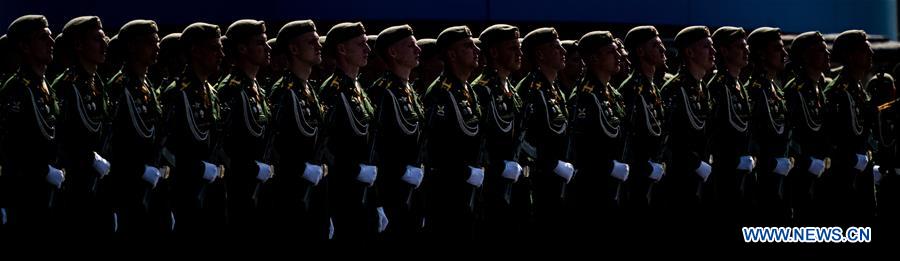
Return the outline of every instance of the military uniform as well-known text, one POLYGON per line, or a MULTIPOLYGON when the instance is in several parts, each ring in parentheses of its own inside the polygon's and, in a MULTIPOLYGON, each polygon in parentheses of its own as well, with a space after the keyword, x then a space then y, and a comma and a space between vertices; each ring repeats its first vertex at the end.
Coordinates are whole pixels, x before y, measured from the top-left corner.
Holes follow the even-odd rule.
MULTIPOLYGON (((27 66, 21 66, 19 70, 8 79, 0 91, 0 117, 4 132, 0 141, 4 163, 3 174, 5 181, 10 189, 7 213, 11 232, 21 232, 23 236, 36 236, 56 228, 51 222, 50 211, 54 204, 55 195, 58 191, 58 184, 48 184, 48 177, 61 177, 61 171, 56 163, 57 143, 56 126, 59 109, 54 95, 49 91, 49 87, 43 75, 39 75, 27 66)), ((47 27, 47 21, 43 16, 27 15, 17 19, 9 26, 9 35, 13 42, 27 41, 31 34, 47 27)))
POLYGON ((668 140, 668 130, 664 128, 666 112, 657 88, 653 82, 639 71, 635 69, 618 90, 623 95, 623 102, 625 106, 625 129, 628 129, 627 145, 625 154, 626 162, 630 164, 630 174, 631 178, 626 184, 628 192, 626 205, 635 213, 640 213, 650 205, 659 205, 656 199, 665 200, 660 197, 662 190, 653 188, 665 181, 663 174, 666 157, 665 153, 668 140), (653 176, 654 172, 661 176, 653 176), (655 172, 654 167, 660 168, 655 172))
MULTIPOLYGON (((299 236, 304 240, 324 240, 328 238, 330 215, 328 211, 328 179, 324 166, 326 137, 324 123, 324 108, 317 95, 317 88, 306 79, 301 79, 291 71, 285 71, 273 86, 269 99, 271 105, 272 119, 270 125, 274 132, 275 166, 279 174, 273 177, 274 194, 272 198, 272 203, 275 209, 275 221, 287 235, 299 236)), ((279 42, 288 43, 299 35, 316 30, 312 20, 289 22, 279 32, 279 42)))
MULTIPOLYGON (((221 178, 223 174, 221 165, 227 162, 221 147, 222 131, 219 102, 216 91, 209 82, 200 79, 189 66, 177 81, 173 81, 163 93, 163 106, 164 124, 167 136, 164 144, 174 155, 176 166, 172 169, 173 203, 176 220, 175 232, 197 237, 201 233, 212 233, 224 225, 225 218, 224 205, 225 195, 221 178)), ((182 39, 187 44, 198 39, 218 37, 219 31, 217 26, 201 23, 196 23, 187 27, 182 34, 182 39)))
MULTIPOLYGON (((900 153, 897 141, 900 130, 898 123, 900 123, 900 111, 898 107, 898 100, 896 96, 893 78, 889 75, 880 72, 868 83, 867 88, 872 97, 870 104, 873 113, 872 122, 872 134, 874 143, 877 144, 877 152, 872 156, 875 163, 879 165, 879 169, 872 169, 875 177, 877 192, 878 214, 883 223, 891 225, 896 223, 892 221, 900 212, 900 204, 898 192, 900 188, 900 164, 900 153)), ((896 229, 895 225, 890 229, 896 229)))
POLYGON ((163 163, 161 159, 161 134, 158 127, 162 120, 162 112, 155 93, 148 80, 120 70, 107 85, 109 91, 111 119, 113 123, 111 144, 112 148, 119 148, 122 152, 112 154, 111 160, 116 163, 116 168, 111 171, 106 183, 112 206, 118 215, 119 231, 124 234, 138 234, 169 229, 172 224, 163 224, 161 218, 168 222, 167 186, 159 179, 164 179, 165 172, 161 170, 163 163), (160 214, 165 216, 153 215, 160 214))
MULTIPOLYGON (((571 160, 569 128, 568 121, 569 117, 565 95, 561 92, 557 79, 547 79, 540 70, 535 69, 517 84, 517 91, 523 101, 525 136, 525 142, 534 148, 535 159, 531 167, 530 179, 534 185, 534 204, 535 218, 541 233, 568 233, 568 225, 561 220, 570 214, 572 203, 567 188, 574 174, 559 171, 567 167, 571 169, 571 160), (568 179, 562 176, 569 174, 568 179)), ((559 39, 554 28, 542 28, 529 33, 523 42, 523 49, 530 54, 533 47, 559 39)))
POLYGON ((784 88, 787 101, 789 125, 791 128, 792 136, 791 143, 799 150, 797 154, 796 167, 788 176, 789 187, 791 195, 791 203, 795 213, 795 219, 806 222, 811 217, 812 197, 816 195, 817 190, 813 188, 818 181, 816 174, 810 172, 810 167, 816 164, 826 168, 831 149, 823 126, 825 114, 824 107, 824 98, 818 88, 825 86, 825 79, 821 77, 817 79, 810 79, 804 74, 798 74, 796 78, 792 79, 784 88))
MULTIPOLYGON (((225 177, 228 206, 228 220, 231 227, 239 233, 259 232, 266 229, 259 200, 267 190, 266 181, 274 174, 274 170, 270 164, 271 136, 268 126, 270 114, 264 90, 255 77, 251 77, 235 65, 219 82, 216 88, 221 104, 222 125, 224 129, 222 146, 228 158, 225 177)), ((233 48, 255 35, 265 33, 265 25, 263 21, 247 20, 240 20, 233 23, 226 32, 226 43, 233 48)))
POLYGON ((623 166, 627 134, 625 127, 625 106, 622 96, 607 82, 597 79, 594 75, 589 73, 577 83, 570 101, 572 114, 574 157, 574 163, 578 168, 576 198, 580 216, 587 219, 584 228, 606 227, 609 223, 603 221, 612 221, 618 217, 620 203, 624 203, 625 189, 624 184, 627 180, 627 167, 623 166), (625 168, 625 176, 614 177, 612 173, 623 174, 615 168, 625 168))
MULTIPOLYGON (((428 89, 424 97, 426 121, 427 149, 428 160, 425 165, 429 166, 426 182, 429 187, 427 199, 430 215, 427 222, 434 227, 435 233, 442 234, 452 232, 456 229, 472 230, 471 223, 474 218, 476 188, 466 182, 470 172, 469 167, 482 167, 482 135, 480 123, 481 113, 476 94, 465 80, 457 79, 448 72, 444 72, 428 89)), ((458 233, 464 233, 467 231, 454 231, 458 233)))
POLYGON ((712 144, 711 151, 714 159, 713 170, 714 193, 720 209, 735 207, 748 212, 753 196, 756 180, 752 171, 753 165, 750 155, 751 114, 748 93, 740 84, 738 79, 725 70, 719 70, 709 82, 709 95, 711 99, 710 124, 709 137, 712 144))
POLYGON ((825 100, 824 127, 829 139, 833 141, 831 174, 822 177, 824 187, 821 191, 822 199, 829 203, 828 209, 838 211, 834 216, 840 218, 846 218, 838 222, 865 222, 874 216, 875 204, 873 177, 868 162, 871 156, 870 137, 870 121, 872 116, 870 112, 869 96, 859 81, 852 80, 849 75, 842 73, 835 78, 825 89, 825 100))
POLYGON ((782 89, 778 87, 772 79, 768 79, 764 71, 758 71, 752 75, 744 86, 749 95, 751 118, 752 146, 756 148, 758 160, 757 171, 759 182, 758 198, 764 211, 762 220, 769 220, 773 222, 786 222, 790 217, 790 209, 788 203, 788 194, 786 179, 793 161, 788 158, 788 145, 790 141, 790 127, 788 126, 787 109, 782 89))
MULTIPOLYGON (((331 179, 329 183, 330 203, 334 211, 335 238, 339 240, 348 240, 373 239, 378 229, 377 202, 377 187, 359 180, 367 170, 365 168, 374 164, 373 136, 370 127, 374 118, 374 108, 356 77, 349 76, 337 68, 321 85, 319 95, 326 107, 324 125, 328 130, 329 140, 326 146, 334 161, 328 165, 334 167, 330 169, 331 179)), ((326 41, 326 50, 332 55, 336 45, 365 33, 362 23, 345 23, 334 26, 329 32, 326 41)))

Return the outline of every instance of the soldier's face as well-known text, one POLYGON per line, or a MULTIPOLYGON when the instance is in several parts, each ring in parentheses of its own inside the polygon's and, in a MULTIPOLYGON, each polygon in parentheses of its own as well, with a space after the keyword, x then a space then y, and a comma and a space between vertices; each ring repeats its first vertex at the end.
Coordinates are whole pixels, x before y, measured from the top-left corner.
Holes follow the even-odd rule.
POLYGON ((869 42, 866 40, 865 45, 861 45, 853 49, 849 54, 849 63, 853 66, 860 69, 864 70, 868 70, 872 68, 872 60, 874 53, 869 42))
POLYGON ((547 67, 551 69, 557 70, 561 70, 565 68, 566 62, 566 51, 562 46, 560 40, 556 40, 551 43, 545 44, 539 47, 538 52, 538 59, 542 67, 547 67))
POLYGON ((252 64, 259 66, 264 66, 268 64, 271 60, 270 53, 271 49, 266 42, 267 38, 265 34, 261 33, 250 38, 243 46, 240 50, 243 56, 252 64))
POLYGON ((496 53, 494 58, 498 65, 509 71, 515 71, 521 69, 522 58, 523 54, 521 50, 521 45, 517 39, 510 39, 497 44, 493 49, 494 49, 496 53))
POLYGON ((567 52, 567 56, 565 59, 564 72, 574 79, 580 78, 582 76, 585 66, 580 54, 576 51, 572 52, 567 52))
POLYGON ((36 32, 31 35, 30 39, 22 44, 25 57, 30 57, 36 62, 42 65, 48 65, 52 60, 54 40, 51 35, 49 28, 44 28, 44 30, 36 32))
POLYGON ((719 51, 725 63, 735 66, 742 67, 748 65, 749 51, 746 39, 740 39, 727 45, 720 47, 719 51))
POLYGON ((131 48, 133 48, 132 56, 135 62, 135 63, 147 66, 154 64, 157 60, 158 54, 160 49, 159 44, 159 37, 157 33, 154 33, 142 36, 135 40, 131 48))
POLYGON ((305 33, 295 38, 293 42, 290 44, 289 51, 293 56, 299 58, 300 61, 314 65, 320 64, 322 61, 322 46, 319 40, 319 35, 314 31, 305 33))
POLYGON ((764 65, 768 67, 771 70, 778 72, 783 71, 785 67, 787 56, 788 55, 784 47, 784 42, 780 39, 776 41, 771 41, 767 44, 763 59, 764 65))
POLYGON ((620 64, 620 60, 622 60, 616 47, 615 44, 609 44, 609 45, 601 47, 595 55, 598 62, 599 69, 607 73, 611 74, 615 74, 621 69, 620 64))
POLYGON ((348 59, 351 64, 357 66, 362 67, 367 65, 368 61, 369 54, 371 50, 367 42, 366 34, 361 35, 346 41, 343 43, 339 44, 339 55, 341 55, 348 59))
POLYGON ((705 39, 697 42, 688 47, 687 52, 687 58, 693 63, 699 66, 705 70, 709 70, 713 68, 715 63, 715 51, 711 38, 708 37, 705 39))
POLYGON ((213 73, 218 71, 219 65, 224 57, 224 50, 219 36, 201 41, 196 45, 194 46, 192 55, 198 65, 203 68, 197 68, 204 71, 213 73))
POLYGON ((419 57, 421 53, 421 49, 416 44, 416 40, 414 36, 410 36, 391 45, 387 53, 393 59, 394 63, 405 68, 413 68, 418 65, 419 57))
POLYGON ((455 63, 462 65, 466 68, 474 70, 478 67, 478 63, 479 59, 478 54, 480 50, 474 42, 472 38, 467 38, 458 41, 454 43, 450 51, 455 63))
POLYGON ((106 53, 106 49, 108 45, 108 39, 103 30, 98 28, 98 29, 86 32, 80 43, 76 47, 75 49, 81 59, 87 62, 95 64, 101 64, 105 61, 106 53))
POLYGON ((645 43, 643 47, 637 49, 638 55, 643 63, 656 67, 665 65, 666 59, 666 54, 665 56, 666 49, 661 39, 657 36, 652 40, 645 43))
POLYGON ((816 71, 823 72, 830 67, 830 53, 828 50, 825 42, 821 41, 820 43, 814 44, 808 49, 806 51, 806 61, 807 67, 811 69, 816 71))

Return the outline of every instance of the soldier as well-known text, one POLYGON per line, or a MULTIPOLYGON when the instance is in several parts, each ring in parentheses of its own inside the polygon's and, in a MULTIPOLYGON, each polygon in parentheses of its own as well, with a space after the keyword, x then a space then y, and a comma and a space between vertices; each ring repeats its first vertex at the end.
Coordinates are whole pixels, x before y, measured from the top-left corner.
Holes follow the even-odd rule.
MULTIPOLYGON (((387 69, 387 65, 385 59, 376 52, 374 53, 370 53, 368 57, 368 61, 364 67, 361 67, 360 71, 359 80, 365 91, 368 91, 368 88, 371 87, 374 82, 375 81, 380 78, 382 73, 387 69)), ((367 43, 370 47, 374 46, 376 42, 377 35, 366 35, 367 43)))
POLYGON ((828 205, 828 209, 836 212, 829 216, 843 224, 856 223, 867 224, 874 216, 875 204, 873 179, 869 165, 871 159, 870 130, 872 114, 868 103, 870 98, 862 84, 872 66, 873 52, 865 32, 858 30, 850 30, 842 33, 835 39, 833 49, 834 61, 843 65, 843 69, 825 89, 825 122, 824 126, 829 137, 833 142, 833 162, 831 175, 823 176, 822 182, 825 187, 821 192, 828 205))
POLYGON ((273 38, 266 41, 271 50, 270 53, 270 60, 269 64, 261 69, 261 71, 260 84, 267 94, 271 94, 271 89, 275 82, 283 76, 287 68, 288 56, 283 52, 281 48, 277 48, 277 38, 273 38))
POLYGON ((274 193, 273 200, 276 216, 275 223, 282 227, 283 235, 298 236, 305 241, 323 241, 328 239, 329 233, 330 218, 327 207, 327 168, 324 163, 325 137, 323 122, 323 108, 316 94, 316 87, 309 82, 313 67, 322 62, 322 45, 319 43, 315 25, 311 20, 302 20, 288 23, 279 30, 276 45, 288 58, 288 69, 274 85, 269 99, 272 106, 272 127, 275 134, 274 143, 278 158, 276 166, 280 174, 273 177, 274 193))
POLYGON ((427 39, 419 39, 416 44, 422 51, 420 55, 420 62, 414 70, 415 80, 413 86, 419 95, 424 95, 425 91, 432 83, 443 71, 443 61, 438 53, 435 39, 425 38, 427 39))
POLYGON ((579 42, 574 40, 564 40, 566 41, 561 41, 562 45, 566 52, 566 64, 559 76, 560 88, 564 95, 567 97, 571 94, 576 82, 584 76, 585 72, 585 64, 579 51, 579 42))
POLYGON ((795 147, 797 157, 796 166, 788 176, 788 180, 791 193, 791 203, 794 210, 794 219, 800 222, 809 222, 817 216, 811 209, 813 196, 817 196, 813 187, 815 183, 820 183, 820 178, 830 165, 829 157, 831 149, 825 131, 822 127, 824 123, 824 99, 820 90, 825 87, 825 80, 822 74, 829 66, 829 52, 821 34, 817 32, 806 32, 798 36, 793 41, 789 52, 791 61, 797 68, 797 74, 784 88, 785 96, 787 100, 789 124, 791 128, 792 146, 795 147))
POLYGON ((618 54, 620 58, 619 66, 620 70, 612 76, 614 77, 610 80, 610 84, 615 88, 620 87, 622 83, 626 80, 632 71, 632 66, 631 62, 628 58, 629 54, 625 47, 624 42, 619 38, 615 38, 614 42, 617 47, 618 54))
POLYGON ((485 148, 487 163, 485 179, 484 199, 486 205, 484 209, 485 233, 489 240, 519 240, 529 217, 528 212, 528 183, 522 175, 524 171, 519 156, 524 132, 522 117, 522 101, 514 89, 509 75, 520 68, 523 55, 518 41, 519 31, 517 27, 504 24, 497 24, 489 27, 483 31, 479 37, 482 44, 482 55, 487 63, 481 73, 471 85, 478 99, 483 112, 480 124, 483 128, 482 132, 485 137, 485 148))
POLYGON ((181 74, 186 63, 185 58, 182 54, 179 44, 181 33, 171 33, 162 38, 159 43, 160 49, 158 55, 159 61, 150 67, 149 74, 151 84, 158 96, 172 81, 176 81, 181 74))
POLYGON ((624 41, 633 69, 629 76, 622 84, 619 90, 623 97, 626 110, 625 129, 628 129, 626 161, 629 165, 631 178, 626 184, 628 192, 626 204, 637 224, 649 218, 649 206, 656 205, 657 192, 652 190, 662 179, 665 172, 664 153, 667 142, 667 133, 663 126, 665 118, 659 91, 653 80, 657 69, 665 64, 666 59, 665 48, 656 29, 651 26, 639 26, 630 30, 627 34, 624 41))
POLYGON ((893 233, 898 228, 894 220, 900 212, 900 201, 898 201, 898 173, 900 173, 900 152, 897 145, 898 133, 898 113, 896 89, 893 78, 887 73, 878 73, 867 85, 867 89, 871 96, 870 103, 874 110, 872 129, 873 139, 877 145, 877 151, 874 155, 873 161, 880 165, 873 166, 874 182, 877 189, 878 211, 880 223, 893 233))
POLYGON ((174 153, 176 164, 172 171, 174 213, 177 221, 175 229, 185 240, 195 239, 200 236, 216 236, 216 232, 224 225, 224 216, 222 184, 220 180, 224 174, 224 161, 221 149, 220 105, 215 91, 209 82, 218 69, 224 55, 218 26, 205 23, 194 23, 185 28, 181 37, 181 49, 188 62, 183 74, 169 85, 163 93, 163 110, 166 139, 165 145, 174 153))
POLYGON ((374 109, 368 97, 357 79, 361 67, 366 66, 370 49, 366 41, 365 30, 361 22, 355 23, 343 23, 336 25, 329 30, 325 44, 325 51, 335 58, 337 67, 331 76, 322 83, 319 93, 326 107, 324 124, 329 134, 328 151, 334 156, 331 171, 332 177, 329 184, 330 204, 334 211, 334 225, 337 230, 336 239, 352 241, 363 240, 373 240, 378 233, 383 232, 387 225, 387 218, 377 197, 375 184, 377 172, 374 160, 373 136, 369 128, 374 118, 374 109))
POLYGON ((16 56, 16 51, 13 45, 12 45, 8 36, 4 34, 5 35, 0 36, 0 82, 5 82, 16 70, 18 66, 19 62, 16 56))
POLYGON ((60 109, 58 126, 59 134, 58 139, 60 150, 60 165, 66 170, 69 181, 62 191, 63 205, 68 221, 67 227, 77 234, 104 230, 109 231, 114 228, 105 224, 101 220, 112 221, 110 213, 101 210, 98 198, 98 187, 101 178, 107 175, 110 169, 110 163, 101 155, 107 155, 104 137, 110 135, 107 111, 108 103, 103 81, 97 71, 100 64, 104 63, 108 41, 99 18, 95 16, 83 16, 70 20, 57 38, 56 46, 60 54, 75 62, 56 79, 51 87, 59 100, 60 109))
POLYGON ((229 223, 240 235, 260 230, 265 222, 260 218, 259 199, 263 185, 275 173, 271 163, 271 136, 268 128, 270 115, 263 88, 257 81, 257 75, 261 67, 268 66, 270 49, 266 41, 266 25, 261 21, 245 19, 234 22, 226 31, 223 45, 227 55, 233 57, 234 65, 218 84, 217 92, 222 103, 222 124, 225 129, 223 144, 229 163, 225 176, 228 199, 229 223))
POLYGON ((751 75, 744 87, 749 94, 751 119, 752 146, 757 152, 757 175, 759 182, 758 198, 762 212, 759 220, 768 225, 775 224, 786 224, 790 217, 790 207, 788 203, 788 194, 786 178, 793 165, 793 159, 788 156, 788 145, 790 141, 790 128, 787 121, 787 110, 782 89, 775 82, 776 76, 784 70, 787 53, 781 40, 781 32, 779 28, 762 27, 751 32, 747 39, 750 51, 751 75))
POLYGON ((118 218, 118 232, 127 238, 138 239, 163 231, 171 231, 171 214, 166 203, 168 186, 159 183, 167 177, 170 168, 161 161, 160 148, 161 134, 157 132, 162 119, 162 113, 156 95, 147 76, 148 69, 156 60, 159 49, 158 29, 156 23, 150 20, 134 20, 123 25, 116 37, 122 43, 119 55, 125 58, 124 65, 118 73, 114 75, 107 85, 110 102, 110 119, 113 123, 111 145, 113 149, 118 148, 119 153, 112 153, 111 160, 116 163, 105 183, 112 206, 118 218))
POLYGON ((479 49, 473 41, 471 31, 465 26, 454 26, 443 30, 439 35, 436 42, 438 54, 444 62, 444 71, 428 88, 424 97, 426 119, 424 132, 426 136, 428 176, 424 182, 428 184, 427 197, 428 216, 426 225, 436 241, 473 240, 475 213, 478 207, 476 197, 483 183, 482 135, 479 124, 481 115, 476 94, 466 81, 477 67, 479 49))
POLYGON ((420 201, 423 193, 418 189, 423 178, 424 149, 421 145, 424 114, 423 108, 417 94, 411 85, 411 71, 418 63, 418 59, 421 49, 417 46, 412 28, 406 24, 387 28, 381 32, 375 42, 375 51, 385 62, 388 69, 368 90, 376 107, 375 118, 376 152, 379 156, 378 168, 382 176, 378 181, 379 191, 384 203, 386 214, 391 217, 391 224, 385 233, 388 240, 413 240, 422 223, 422 214, 420 201))
POLYGON ((523 52, 527 60, 534 66, 531 71, 517 86, 517 92, 522 97, 524 110, 525 142, 534 149, 535 158, 530 177, 534 185, 534 206, 539 235, 554 236, 567 235, 570 228, 563 218, 569 216, 571 202, 568 195, 567 186, 575 174, 575 169, 570 162, 570 139, 568 131, 568 114, 566 106, 566 98, 559 88, 557 77, 565 65, 565 51, 561 45, 555 28, 539 28, 526 35, 523 41, 523 52))
POLYGON ((51 62, 54 41, 45 18, 39 15, 26 15, 16 19, 8 28, 7 34, 21 61, 20 68, 5 83, 0 93, 0 117, 4 131, 0 141, 4 163, 3 175, 9 191, 8 222, 10 230, 13 234, 27 238, 40 238, 56 228, 50 216, 56 194, 64 181, 64 175, 56 161, 56 133, 55 128, 58 109, 55 97, 49 90, 44 74, 47 66, 51 62))
POLYGON ((609 82, 620 68, 620 57, 612 34, 607 31, 594 31, 586 34, 579 40, 579 49, 586 68, 585 76, 579 80, 569 101, 571 107, 574 154, 574 163, 578 168, 577 192, 575 196, 581 228, 591 235, 606 229, 616 227, 610 225, 623 221, 620 206, 624 202, 625 188, 623 184, 627 181, 629 174, 629 167, 624 158, 626 132, 623 122, 625 118, 625 106, 621 95, 609 82))
POLYGON ((715 51, 708 29, 704 26, 691 26, 680 31, 674 39, 681 63, 675 77, 667 82, 661 91, 666 110, 666 125, 670 133, 671 142, 668 144, 671 156, 666 187, 667 201, 672 221, 682 225, 679 229, 693 229, 708 225, 703 223, 700 205, 709 201, 709 179, 712 169, 710 165, 710 154, 707 134, 709 129, 708 122, 711 111, 706 85, 702 81, 704 77, 715 65, 715 51))
POLYGON ((755 158, 751 156, 750 146, 751 114, 747 91, 742 86, 740 82, 741 73, 749 61, 749 51, 746 39, 746 33, 742 28, 726 26, 718 28, 711 36, 716 50, 717 71, 708 82, 708 90, 711 107, 709 118, 709 141, 716 146, 711 146, 712 162, 714 176, 712 180, 716 207, 724 216, 726 222, 733 222, 740 217, 747 217, 752 214, 751 207, 756 180, 753 170, 755 166, 755 158))

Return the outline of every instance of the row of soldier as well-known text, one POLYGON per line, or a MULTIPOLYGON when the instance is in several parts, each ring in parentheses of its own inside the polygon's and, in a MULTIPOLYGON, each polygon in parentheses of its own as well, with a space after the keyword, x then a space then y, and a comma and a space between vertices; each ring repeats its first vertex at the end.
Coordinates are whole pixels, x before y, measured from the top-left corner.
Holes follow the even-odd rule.
POLYGON ((340 23, 321 38, 312 20, 295 21, 284 25, 270 41, 263 21, 239 20, 222 33, 217 26, 199 22, 161 40, 155 21, 131 20, 109 41, 97 16, 73 18, 54 40, 44 17, 30 14, 15 20, 2 40, 17 68, 0 90, 3 230, 12 233, 39 234, 61 232, 73 235, 109 231, 135 238, 173 231, 186 237, 279 232, 306 240, 342 239, 346 240, 399 239, 522 239, 524 235, 559 236, 623 229, 665 228, 654 224, 677 225, 686 230, 712 226, 733 235, 736 224, 872 224, 876 215, 891 216, 896 209, 897 137, 894 86, 889 74, 869 78, 873 54, 864 31, 846 31, 834 41, 833 58, 844 67, 834 80, 823 77, 832 57, 821 34, 812 31, 797 36, 787 53, 779 28, 762 27, 749 33, 738 27, 722 27, 712 33, 704 26, 688 26, 673 38, 679 61, 675 74, 660 75, 666 63, 666 49, 654 26, 635 26, 621 41, 605 30, 588 33, 571 44, 585 66, 578 79, 559 86, 568 53, 554 28, 539 28, 521 38, 518 27, 502 24, 487 27, 476 39, 465 25, 447 28, 434 39, 417 40, 409 25, 389 27, 370 40, 362 23, 340 23), (360 72, 372 55, 378 56, 386 70, 361 85, 360 72), (97 70, 116 56, 115 75, 105 80, 97 70), (150 71, 166 51, 173 67, 150 71), (55 59, 66 64, 54 78, 46 70, 55 59), (788 55, 796 70, 785 72, 788 55), (790 74, 784 87, 775 77, 790 74), (328 73, 316 81, 314 69, 328 73), (514 74, 525 72, 514 85, 514 74))

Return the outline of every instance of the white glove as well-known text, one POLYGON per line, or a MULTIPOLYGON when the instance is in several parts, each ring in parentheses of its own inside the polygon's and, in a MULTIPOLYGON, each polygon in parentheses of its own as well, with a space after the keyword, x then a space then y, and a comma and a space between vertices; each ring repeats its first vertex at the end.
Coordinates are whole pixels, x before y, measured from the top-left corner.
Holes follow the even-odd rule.
POLYGON ((556 167, 555 167, 553 171, 559 176, 566 180, 566 183, 570 182, 570 181, 574 175, 575 170, 573 165, 570 163, 562 161, 558 161, 558 163, 556 167))
POLYGON ((783 176, 787 176, 789 172, 793 167, 793 165, 789 158, 783 157, 779 157, 781 158, 776 158, 776 165, 773 171, 774 172, 778 174, 783 176))
POLYGON ((470 171, 470 175, 466 182, 476 187, 481 187, 484 177, 483 169, 481 168, 477 168, 470 166, 469 165, 470 171))
POLYGON ((203 160, 204 168, 204 172, 202 178, 208 182, 209 183, 211 183, 215 181, 218 176, 218 174, 219 170, 217 166, 208 162, 204 161, 203 160))
POLYGON ((808 172, 816 176, 816 177, 820 177, 823 173, 825 169, 825 165, 824 161, 819 159, 813 158, 811 156, 811 161, 809 166, 808 168, 808 172))
POLYGON ((118 216, 116 212, 114 212, 112 213, 113 223, 113 232, 117 232, 118 230, 118 216))
POLYGON ((882 175, 880 171, 880 166, 878 165, 874 165, 873 168, 873 181, 875 185, 880 185, 880 182, 882 178, 882 175))
POLYGON ((105 159, 98 154, 99 153, 94 152, 94 157, 93 166, 94 168, 98 173, 101 177, 101 178, 106 176, 109 172, 110 168, 110 163, 105 159))
POLYGON ((302 178, 313 184, 314 187, 320 182, 323 175, 323 169, 321 165, 317 165, 308 163, 306 163, 306 166, 302 176, 302 178))
POLYGON ((47 175, 46 178, 47 182, 48 182, 53 185, 57 188, 61 188, 62 183, 65 181, 65 175, 63 171, 59 169, 57 169, 52 166, 48 165, 49 170, 47 175))
POLYGON ((334 234, 334 230, 333 219, 331 218, 329 218, 329 227, 328 238, 329 240, 333 239, 334 234))
POLYGON ((376 208, 378 215, 379 220, 378 221, 378 233, 380 233, 384 231, 387 227, 389 223, 389 221, 387 217, 384 212, 383 207, 380 207, 376 208))
POLYGON ((628 164, 622 163, 616 160, 613 160, 613 168, 610 174, 612 176, 617 179, 621 181, 626 181, 629 175, 629 171, 630 169, 628 164))
POLYGON ((417 188, 419 187, 424 177, 424 173, 422 169, 418 167, 410 166, 412 165, 407 165, 406 170, 401 179, 405 182, 417 188))
POLYGON ((701 160, 700 165, 696 170, 695 168, 695 173, 698 175, 702 178, 703 182, 707 181, 709 176, 711 173, 711 166, 706 162, 701 160))
POLYGON ((161 176, 161 173, 159 169, 148 165, 145 165, 145 170, 142 176, 142 179, 147 182, 151 184, 151 187, 155 188, 161 176))
POLYGON ((364 183, 368 184, 370 187, 373 186, 377 176, 377 167, 372 165, 360 164, 360 171, 356 179, 361 182, 364 183))
POLYGON ((256 163, 258 167, 258 173, 256 177, 259 181, 264 182, 265 182, 274 175, 274 166, 257 161, 256 162, 256 163))
POLYGON ((665 173, 665 169, 663 165, 652 161, 647 162, 651 165, 652 171, 649 177, 651 179, 657 182, 661 180, 665 173))
POLYGON ((863 171, 866 167, 868 163, 868 160, 867 155, 863 154, 856 154, 857 160, 855 167, 858 171, 863 171))
POLYGON ((752 171, 752 170, 755 166, 755 161, 751 156, 747 155, 745 156, 740 157, 740 162, 737 167, 738 170, 747 171, 752 171))
POLYGON ((504 161, 505 165, 505 168, 501 176, 514 182, 516 182, 518 178, 522 173, 523 169, 521 165, 514 161, 504 161))

